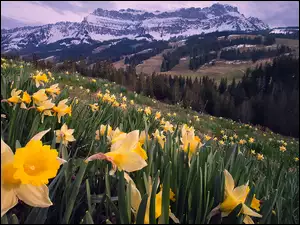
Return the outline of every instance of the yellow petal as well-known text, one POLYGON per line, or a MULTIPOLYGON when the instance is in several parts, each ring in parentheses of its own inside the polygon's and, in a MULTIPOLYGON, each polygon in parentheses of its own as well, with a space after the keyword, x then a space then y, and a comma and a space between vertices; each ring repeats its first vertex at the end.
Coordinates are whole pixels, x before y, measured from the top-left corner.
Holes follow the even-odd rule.
POLYGON ((51 128, 48 129, 44 131, 40 132, 30 139, 33 140, 40 140, 45 134, 51 130, 51 128))
POLYGON ((244 220, 242 221, 246 224, 254 224, 253 220, 248 216, 245 216, 244 220))
POLYGON ((255 194, 251 203, 251 206, 249 206, 257 211, 260 211, 260 201, 259 200, 255 198, 255 194))
MULTIPOLYGON (((13 189, 4 188, 1 181, 1 217, 9 210, 15 206, 18 202, 17 196, 16 195, 13 189)), ((1 152, 2 150, 2 145, 1 147, 1 152)))
POLYGON ((52 204, 51 200, 49 198, 49 190, 47 186, 45 185, 38 186, 34 186, 29 184, 23 184, 16 188, 15 191, 16 193, 18 198, 27 204, 34 207, 41 207, 43 208, 51 206, 52 204))
POLYGON ((238 204, 237 200, 233 197, 235 196, 229 195, 225 198, 224 202, 222 202, 220 206, 220 210, 223 212, 231 212, 238 204))
POLYGON ((136 187, 136 186, 134 182, 127 173, 124 173, 124 177, 127 182, 130 183, 131 181, 131 206, 137 213, 140 204, 141 202, 141 196, 139 191, 136 187))
POLYGON ((59 157, 57 157, 57 161, 58 160, 60 165, 61 165, 67 162, 67 161, 59 157))
POLYGON ((247 193, 248 185, 242 185, 240 186, 235 188, 232 193, 233 193, 233 194, 235 198, 243 203, 245 202, 248 192, 247 193))
POLYGON ((171 212, 170 211, 169 216, 173 221, 174 223, 178 223, 179 225, 180 222, 178 218, 171 212))
POLYGON ((115 152, 111 152, 105 153, 105 155, 111 158, 112 158, 112 160, 118 167, 120 169, 124 170, 128 172, 131 172, 139 170, 147 166, 147 163, 146 162, 141 156, 134 152, 114 151, 115 152))
POLYGON ((225 191, 233 191, 234 187, 234 181, 230 173, 226 170, 224 170, 225 182, 225 191))
POLYGON ((10 147, 1 139, 1 165, 11 161, 13 161, 14 154, 13 153, 10 147))
POLYGON ((129 151, 135 148, 136 144, 138 143, 139 137, 139 131, 137 130, 135 130, 127 134, 125 138, 119 141, 118 141, 112 145, 111 150, 112 151, 116 151, 114 150, 121 151, 129 151))
POLYGON ((259 214, 254 211, 244 204, 243 205, 243 209, 242 207, 243 213, 243 214, 255 217, 257 217, 261 218, 263 216, 259 214))

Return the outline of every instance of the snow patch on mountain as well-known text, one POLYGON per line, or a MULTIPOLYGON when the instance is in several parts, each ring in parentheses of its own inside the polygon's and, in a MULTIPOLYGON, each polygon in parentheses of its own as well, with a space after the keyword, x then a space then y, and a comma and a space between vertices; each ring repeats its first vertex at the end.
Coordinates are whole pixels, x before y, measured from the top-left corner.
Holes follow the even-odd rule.
POLYGON ((251 31, 269 29, 267 25, 257 18, 251 17, 247 18, 238 11, 237 7, 217 3, 210 7, 200 8, 184 8, 162 12, 157 10, 155 11, 149 11, 130 9, 123 9, 118 11, 112 10, 105 10, 98 8, 92 13, 85 17, 81 23, 66 22, 62 22, 40 26, 15 28, 8 30, 5 29, 1 30, 1 51, 16 49, 18 50, 32 46, 39 46, 51 44, 60 43, 59 46, 67 46, 72 45, 87 44, 109 40, 116 40, 124 38, 150 41, 154 40, 168 40, 173 37, 195 35, 203 33, 208 33, 216 31, 232 31, 236 30, 251 31), (151 35, 151 38, 144 35, 151 35), (69 41, 62 42, 67 39, 69 41))

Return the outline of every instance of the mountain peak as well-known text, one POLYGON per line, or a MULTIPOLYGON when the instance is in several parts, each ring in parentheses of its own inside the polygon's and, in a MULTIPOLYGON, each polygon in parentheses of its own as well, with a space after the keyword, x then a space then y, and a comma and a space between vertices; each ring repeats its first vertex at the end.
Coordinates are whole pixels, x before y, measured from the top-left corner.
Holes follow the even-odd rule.
POLYGON ((226 4, 216 3, 209 7, 201 8, 190 7, 167 11, 148 11, 130 8, 117 10, 107 10, 100 8, 95 9, 92 13, 85 17, 81 23, 63 22, 34 27, 22 28, 17 28, 13 30, 1 30, 1 49, 21 49, 31 44, 33 39, 35 46, 51 44, 59 41, 68 44, 65 39, 69 40, 74 39, 71 43, 75 44, 83 42, 112 40, 113 39, 129 38, 133 39, 137 37, 147 35, 152 37, 156 40, 168 40, 172 38, 180 36, 184 37, 217 31, 254 31, 268 29, 267 25, 257 18, 253 17, 247 18, 240 14, 237 8, 226 4))

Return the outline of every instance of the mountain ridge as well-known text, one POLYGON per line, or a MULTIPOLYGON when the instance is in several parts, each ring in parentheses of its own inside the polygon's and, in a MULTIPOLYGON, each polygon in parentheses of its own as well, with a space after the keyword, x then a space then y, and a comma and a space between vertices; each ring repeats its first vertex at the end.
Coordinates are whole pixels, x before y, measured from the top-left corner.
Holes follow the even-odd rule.
POLYGON ((65 21, 38 26, 28 26, 9 29, 1 29, 1 51, 19 50, 30 47, 46 45, 70 38, 74 40, 73 45, 84 43, 100 42, 108 40, 126 38, 133 39, 142 35, 150 35, 156 40, 168 40, 174 37, 181 36, 186 37, 197 34, 228 30, 235 31, 252 31, 269 29, 269 26, 259 19, 254 17, 246 17, 238 12, 238 8, 225 4, 216 3, 209 7, 202 8, 184 8, 166 11, 149 11, 132 9, 110 10, 106 10, 99 8, 95 9, 92 13, 83 18, 82 22, 71 22, 65 21))

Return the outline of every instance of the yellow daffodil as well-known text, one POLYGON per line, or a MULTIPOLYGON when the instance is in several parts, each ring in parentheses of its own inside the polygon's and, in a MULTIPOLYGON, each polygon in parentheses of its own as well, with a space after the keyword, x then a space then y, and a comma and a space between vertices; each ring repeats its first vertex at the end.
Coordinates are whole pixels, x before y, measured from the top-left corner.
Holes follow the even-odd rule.
POLYGON ((33 78, 35 82, 37 88, 42 85, 42 86, 46 83, 50 82, 49 81, 46 74, 44 74, 38 73, 37 75, 33 76, 33 78))
POLYGON ((219 143, 220 145, 224 145, 225 144, 224 141, 220 140, 219 143))
POLYGON ((40 90, 36 92, 32 95, 33 103, 38 105, 42 102, 46 101, 48 98, 45 92, 45 89, 40 89, 40 90))
POLYGON ((242 145, 246 143, 246 140, 242 139, 239 141, 239 145, 240 144, 242 145))
POLYGON ((97 94, 98 99, 99 98, 102 98, 103 96, 103 94, 99 91, 97 94))
POLYGON ((163 126, 164 131, 168 132, 167 131, 173 132, 173 125, 168 121, 167 120, 163 126))
POLYGON ((251 137, 252 138, 249 138, 248 142, 250 143, 254 143, 255 139, 251 137))
POLYGON ((255 150, 251 149, 251 154, 255 155, 256 154, 255 150))
POLYGON ((166 122, 163 117, 160 122, 161 125, 164 125, 166 122))
POLYGON ((298 162, 300 160, 298 159, 300 158, 296 157, 294 158, 295 162, 298 162))
POLYGON ((60 130, 56 130, 55 132, 56 136, 56 143, 58 143, 62 142, 63 145, 67 146, 69 142, 72 142, 76 140, 73 135, 74 129, 68 129, 68 126, 65 124, 63 124, 60 130))
POLYGON ((93 81, 91 82, 96 83, 96 80, 94 79, 91 80, 93 81))
POLYGON ((52 116, 51 109, 56 105, 50 101, 52 100, 51 99, 41 102, 39 102, 37 109, 38 111, 42 113, 41 123, 42 122, 43 124, 44 118, 45 115, 50 116, 52 116))
POLYGON ((120 107, 123 109, 126 109, 127 105, 125 103, 121 103, 120 107))
POLYGON ((224 134, 226 132, 223 130, 221 130, 221 134, 224 134))
POLYGON ((29 141, 25 147, 21 148, 17 148, 15 154, 14 154, 9 146, 1 139, 1 213, 1 217, 18 203, 18 199, 22 200, 25 203, 33 207, 40 207, 44 208, 53 205, 49 197, 49 191, 47 186, 48 180, 55 177, 60 166, 65 161, 59 158, 58 157, 58 153, 55 149, 51 149, 49 145, 43 145, 40 140, 50 129, 37 134, 29 141))
POLYGON ((13 89, 11 92, 11 97, 8 99, 7 100, 8 102, 16 104, 21 102, 21 98, 20 95, 22 91, 22 90, 13 89))
POLYGON ((232 142, 233 138, 231 135, 229 138, 232 142))
POLYGON ((153 136, 158 142, 161 146, 162 150, 164 148, 165 140, 166 137, 162 134, 164 133, 162 131, 161 134, 157 128, 154 134, 153 132, 153 136))
POLYGON ((122 101, 124 102, 128 101, 127 100, 126 96, 123 96, 122 101))
POLYGON ((182 144, 181 147, 185 152, 187 152, 189 148, 189 157, 193 154, 194 154, 198 146, 200 146, 201 148, 202 144, 200 138, 194 134, 194 128, 192 127, 188 127, 185 123, 182 127, 181 132, 181 139, 180 139, 182 144))
POLYGON ((53 107, 54 115, 57 115, 59 124, 61 121, 61 117, 67 114, 69 114, 70 117, 71 115, 71 106, 67 106, 66 103, 69 100, 67 99, 63 99, 65 100, 61 100, 58 104, 58 105, 53 107))
POLYGON ((22 101, 21 106, 21 108, 23 108, 27 109, 26 105, 25 106, 25 102, 27 104, 30 104, 31 101, 31 97, 27 92, 26 90, 24 93, 23 91, 23 96, 21 100, 22 101))
POLYGON ((147 164, 143 157, 144 155, 141 154, 141 152, 146 150, 141 150, 138 142, 139 138, 139 132, 140 131, 136 130, 124 135, 126 136, 114 142, 111 147, 111 151, 107 153, 103 154, 104 153, 98 153, 87 158, 86 162, 98 159, 106 160, 111 162, 113 166, 113 171, 114 173, 118 167, 119 170, 123 170, 127 172, 131 172, 139 170, 147 166, 147 164))
POLYGON ((236 140, 238 137, 235 133, 233 136, 236 140))
MULTIPOLYGON (((145 142, 146 138, 146 134, 145 130, 141 132, 139 138, 139 142, 143 145, 145 142)), ((150 137, 147 133, 148 139, 149 141, 150 137)))
POLYGON ((215 141, 217 141, 219 139, 216 137, 212 139, 215 141))
MULTIPOLYGON (((131 207, 136 218, 141 201, 142 200, 141 195, 134 182, 127 173, 124 173, 124 177, 127 182, 131 185, 131 207)), ((162 212, 162 187, 161 190, 155 196, 155 219, 159 218, 161 216, 162 212)), ((152 184, 150 176, 148 180, 149 184, 148 189, 148 194, 149 196, 147 202, 145 215, 144 220, 144 224, 149 224, 150 208, 150 202, 152 190, 152 184)), ((171 211, 170 209, 169 212, 169 216, 175 223, 179 223, 179 221, 171 211)), ((174 197, 175 195, 171 189, 170 190, 170 199, 171 201, 175 201, 174 197)))
POLYGON ((156 120, 160 119, 161 115, 161 113, 159 111, 155 113, 155 118, 156 120))
POLYGON ((150 107, 146 107, 144 111, 146 114, 146 115, 150 115, 151 113, 151 108, 150 107))
POLYGON ((113 102, 112 106, 117 107, 121 106, 120 105, 116 100, 115 102, 113 102))
POLYGON ((208 141, 212 138, 208 135, 204 135, 205 140, 208 141))
POLYGON ((175 117, 177 115, 174 111, 173 116, 175 117))
POLYGON ((130 100, 130 104, 133 105, 134 105, 134 100, 130 100))
POLYGON ((285 152, 286 151, 286 147, 284 146, 280 146, 280 148, 279 148, 281 152, 285 152))
POLYGON ((223 135, 222 139, 223 138, 225 140, 227 140, 227 135, 223 135))
POLYGON ((260 161, 264 159, 264 158, 263 154, 259 154, 258 152, 257 156, 257 160, 259 160, 260 161))
POLYGON ((60 84, 56 83, 58 84, 54 84, 50 86, 51 87, 45 89, 45 91, 49 94, 54 98, 56 97, 56 95, 60 94, 60 88, 57 86, 60 84))
POLYGON ((105 133, 107 129, 107 136, 110 136, 112 132, 112 127, 109 125, 100 125, 100 130, 98 130, 96 131, 96 135, 95 139, 98 140, 100 140, 100 134, 102 137, 105 133))
POLYGON ((255 194, 251 203, 250 208, 246 205, 245 204, 246 198, 250 190, 248 186, 248 184, 239 186, 239 187, 234 188, 234 181, 230 173, 226 170, 224 171, 225 181, 225 197, 224 201, 220 204, 220 209, 222 213, 222 217, 224 217, 228 216, 233 209, 240 204, 242 204, 242 208, 240 213, 246 215, 244 219, 244 223, 253 223, 252 218, 251 220, 250 216, 257 217, 261 218, 262 216, 251 209, 252 208, 258 211, 260 206, 259 200, 255 199, 255 194))
POLYGON ((99 110, 99 108, 98 103, 93 103, 95 104, 89 104, 89 105, 94 113, 96 111, 98 110, 99 110))
POLYGON ((171 114, 172 113, 167 113, 167 117, 168 115, 170 118, 171 114))
POLYGON ((126 133, 121 131, 121 130, 118 129, 120 128, 116 128, 116 129, 111 131, 110 134, 107 135, 108 140, 113 144, 119 140, 124 139, 126 137, 126 133))

